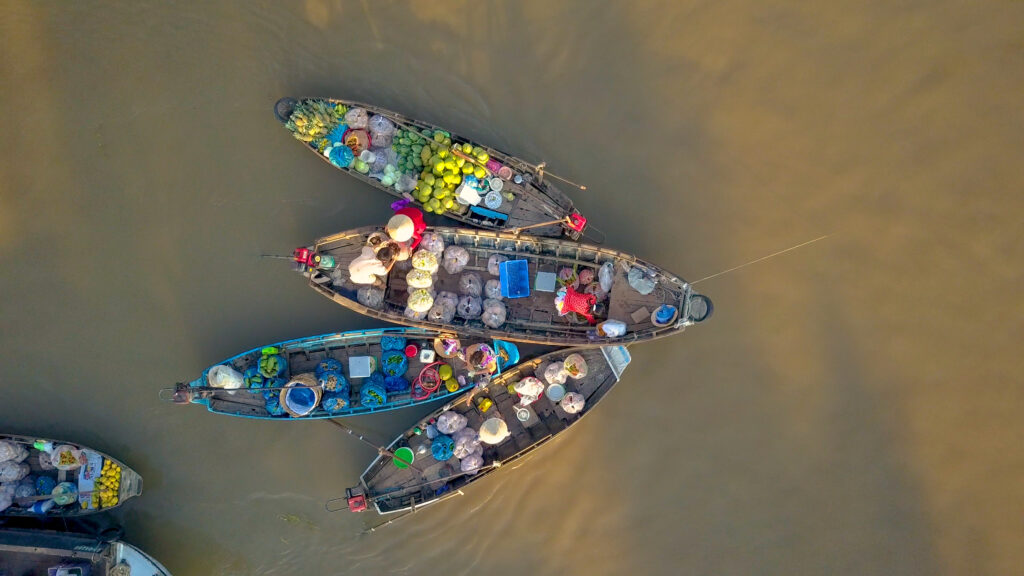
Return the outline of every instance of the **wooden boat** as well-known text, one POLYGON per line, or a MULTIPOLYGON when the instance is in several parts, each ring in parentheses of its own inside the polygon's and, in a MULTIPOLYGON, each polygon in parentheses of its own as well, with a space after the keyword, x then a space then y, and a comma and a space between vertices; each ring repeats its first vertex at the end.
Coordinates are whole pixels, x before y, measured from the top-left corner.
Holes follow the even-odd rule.
POLYGON ((504 323, 495 328, 484 324, 480 318, 455 317, 451 322, 430 320, 436 316, 432 312, 425 318, 406 314, 408 291, 405 262, 397 264, 388 274, 383 301, 376 308, 360 303, 359 290, 365 287, 351 284, 347 266, 359 254, 371 233, 380 232, 381 227, 366 227, 318 239, 311 249, 315 254, 333 256, 335 267, 329 270, 300 267, 313 289, 343 306, 377 319, 434 330, 451 330, 460 334, 549 345, 572 346, 597 346, 623 344, 653 339, 681 332, 688 326, 705 320, 713 313, 710 299, 693 291, 690 284, 673 274, 628 254, 600 247, 565 240, 452 228, 428 227, 426 232, 436 234, 448 249, 453 246, 464 247, 469 256, 466 268, 457 274, 448 274, 442 266, 431 289, 459 294, 459 282, 464 273, 477 273, 481 282, 500 278, 488 272, 489 259, 494 256, 525 262, 528 269, 529 297, 505 298, 506 315, 504 323), (625 324, 623 335, 610 337, 600 336, 589 321, 576 315, 560 315, 555 304, 556 292, 538 290, 539 273, 554 275, 567 270, 578 278, 600 278, 602 266, 612 278, 611 290, 603 295, 597 279, 578 289, 582 292, 590 291, 599 297, 593 321, 616 320, 625 324), (633 269, 656 282, 654 289, 644 296, 631 286, 628 276, 633 269), (676 311, 665 323, 655 323, 654 315, 663 305, 676 311))
MULTIPOLYGON (((371 504, 380 515, 415 509, 461 494, 461 489, 503 466, 513 462, 532 452, 572 426, 593 409, 618 381, 631 359, 625 347, 614 347, 563 349, 521 364, 492 380, 487 389, 470 399, 471 393, 449 403, 421 420, 394 440, 387 449, 391 453, 407 448, 406 455, 412 454, 411 466, 401 466, 387 453, 379 455, 362 474, 358 485, 347 490, 345 500, 351 511, 363 511, 371 504), (506 423, 509 436, 496 445, 482 443, 482 459, 475 470, 466 472, 456 455, 442 462, 434 459, 432 441, 422 431, 440 423, 439 418, 448 410, 465 416, 468 428, 479 430, 486 420, 497 417, 506 423), (582 395, 585 399, 582 410, 572 414, 565 410, 565 402, 553 402, 546 391, 533 403, 521 408, 519 395, 510 393, 509 386, 530 376, 541 378, 547 364, 562 362, 573 353, 584 357, 587 368, 585 377, 565 380, 564 390, 582 395), (486 413, 479 410, 481 398, 488 398, 494 404, 486 413), (521 420, 517 413, 524 410, 528 418, 521 420)), ((336 510, 332 506, 336 499, 327 503, 328 510, 336 510)))
MULTIPOLYGON (((444 346, 442 339, 453 339, 454 335, 441 331, 416 328, 390 328, 328 334, 292 340, 250 350, 208 368, 194 381, 161 391, 161 398, 183 404, 192 403, 205 405, 210 412, 250 418, 289 420, 334 418, 382 412, 447 398, 461 393, 474 386, 467 363, 444 346), (211 386, 211 371, 217 367, 228 367, 241 377, 243 388, 229 389, 211 386), (312 409, 306 413, 289 408, 287 396, 295 385, 311 388, 312 409), (443 362, 452 369, 452 389, 448 389, 437 373, 443 362), (361 363, 377 375, 371 377, 353 376, 352 366, 361 363), (264 359, 272 355, 277 369, 268 370, 264 359), (376 384, 374 396, 369 394, 369 382, 376 384), (415 356, 409 357, 404 350, 411 346, 415 356), (385 379, 389 375, 400 376, 400 380, 385 379)), ((457 344, 464 349, 476 343, 488 343, 497 353, 497 371, 505 369, 519 362, 519 352, 515 344, 499 341, 489 342, 479 338, 463 338, 457 344)))
MULTIPOLYGON (((408 199, 427 210, 431 198, 452 198, 452 207, 435 211, 471 226, 492 230, 507 230, 530 228, 533 235, 580 238, 586 226, 586 219, 575 210, 572 201, 545 178, 544 165, 535 165, 496 149, 481 145, 432 125, 379 107, 347 100, 316 98, 283 98, 275 104, 275 115, 293 134, 321 159, 358 179, 394 196, 408 199), (408 132, 408 138, 420 138, 419 144, 400 144, 404 139, 382 134, 374 145, 370 129, 366 129, 357 137, 345 138, 345 127, 338 129, 341 135, 332 131, 344 123, 343 110, 364 109, 368 115, 386 118, 395 128, 408 132), (490 179, 500 179, 500 191, 474 205, 455 202, 455 191, 464 176, 461 169, 466 162, 481 169, 475 175, 485 174, 488 184, 481 188, 481 197, 491 188, 490 179), (329 158, 336 137, 348 141, 353 150, 360 151, 367 148, 382 160, 376 162, 377 169, 357 170, 358 162, 343 167, 329 158), (431 172, 430 160, 424 162, 431 149, 444 150, 445 158, 461 164, 447 167, 452 177, 445 192, 434 194, 423 178, 431 172), (384 156, 391 160, 399 179, 395 182, 382 171, 388 163, 384 156), (317 125, 311 134, 295 124, 308 122, 310 126, 317 125), (469 144, 474 152, 464 153, 454 147, 469 144), (408 146, 419 146, 421 150, 409 152, 408 146), (427 146, 428 154, 420 158, 423 146, 427 146), (403 174, 409 175, 403 182, 399 176, 403 174), (404 160, 415 163, 401 165, 404 160)), ((440 181, 446 174, 436 174, 440 181)))
POLYGON ((112 509, 121 505, 127 500, 141 494, 143 484, 141 476, 122 462, 102 452, 74 443, 15 435, 0 435, 0 443, 7 442, 9 446, 15 446, 26 457, 20 462, 28 466, 29 478, 34 480, 33 486, 36 491, 31 494, 17 495, 13 498, 14 504, 0 512, 0 516, 23 517, 78 517, 112 509), (71 483, 77 491, 78 497, 66 496, 49 498, 54 485, 68 486, 61 483, 71 483), (38 494, 38 488, 43 488, 44 494, 38 494), (68 498, 70 503, 63 504, 68 498))
POLYGON ((134 546, 119 540, 107 541, 90 536, 74 533, 45 530, 0 528, 0 574, 13 576, 26 574, 45 575, 50 567, 88 566, 91 576, 170 576, 170 572, 154 559, 134 546))

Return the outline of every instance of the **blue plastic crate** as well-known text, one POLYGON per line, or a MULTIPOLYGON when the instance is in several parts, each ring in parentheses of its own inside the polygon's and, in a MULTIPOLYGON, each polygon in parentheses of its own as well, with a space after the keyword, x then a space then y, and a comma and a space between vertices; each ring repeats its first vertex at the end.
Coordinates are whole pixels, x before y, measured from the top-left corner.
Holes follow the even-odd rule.
POLYGON ((528 297, 530 294, 530 285, 528 264, 526 260, 512 260, 503 262, 499 266, 499 272, 501 292, 502 296, 510 299, 528 297))

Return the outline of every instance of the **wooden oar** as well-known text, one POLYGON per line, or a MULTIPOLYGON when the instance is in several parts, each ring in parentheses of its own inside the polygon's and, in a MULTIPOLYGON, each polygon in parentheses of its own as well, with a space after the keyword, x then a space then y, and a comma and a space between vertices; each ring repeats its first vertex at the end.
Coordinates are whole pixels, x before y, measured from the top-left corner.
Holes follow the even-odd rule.
POLYGON ((380 455, 386 455, 391 457, 396 460, 405 464, 409 467, 422 473, 423 471, 412 463, 399 456, 382 446, 376 444, 359 434, 349 427, 333 419, 328 419, 329 422, 342 429, 359 440, 376 449, 380 455))

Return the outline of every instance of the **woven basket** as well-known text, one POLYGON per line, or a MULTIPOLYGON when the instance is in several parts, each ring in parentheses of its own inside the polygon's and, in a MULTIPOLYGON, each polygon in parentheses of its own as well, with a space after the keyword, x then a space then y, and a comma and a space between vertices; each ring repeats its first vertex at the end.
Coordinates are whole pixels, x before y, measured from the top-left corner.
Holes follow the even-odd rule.
POLYGON ((279 399, 281 407, 292 417, 300 418, 308 415, 315 410, 315 406, 319 405, 322 395, 322 390, 317 381, 313 373, 303 373, 295 376, 285 385, 285 389, 281 390, 279 399), (311 389, 315 396, 314 408, 308 413, 304 414, 297 413, 289 407, 286 400, 289 389, 298 386, 306 387, 311 389))

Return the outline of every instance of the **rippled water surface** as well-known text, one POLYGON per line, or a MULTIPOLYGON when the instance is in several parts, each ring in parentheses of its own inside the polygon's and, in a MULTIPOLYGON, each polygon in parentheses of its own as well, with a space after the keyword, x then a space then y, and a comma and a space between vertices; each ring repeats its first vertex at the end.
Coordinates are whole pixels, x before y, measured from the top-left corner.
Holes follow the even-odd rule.
MULTIPOLYGON (((1024 436, 1020 349, 1024 335, 1021 93, 1024 87, 1024 4, 1017 2, 370 2, 7 2, 0 11, 0 296, 0 420, 4 431, 75 439, 117 455, 144 474, 147 493, 119 511, 129 539, 182 575, 441 574, 1012 574, 1024 563, 1024 436), (258 259, 332 232, 380 221, 389 213, 386 196, 326 166, 289 137, 270 112, 282 95, 330 95, 370 101, 450 128, 533 160, 589 187, 571 194, 610 244, 695 280, 828 233, 822 241, 699 284, 717 303, 713 320, 682 335, 632 348, 634 362, 620 386, 583 423, 514 469, 503 469, 455 499, 367 535, 373 516, 325 512, 322 503, 353 483, 375 452, 324 423, 249 422, 159 403, 157 391, 237 352, 272 341, 375 325, 313 293, 279 262, 258 259)), ((368 436, 386 442, 431 407, 350 421, 368 436)))

